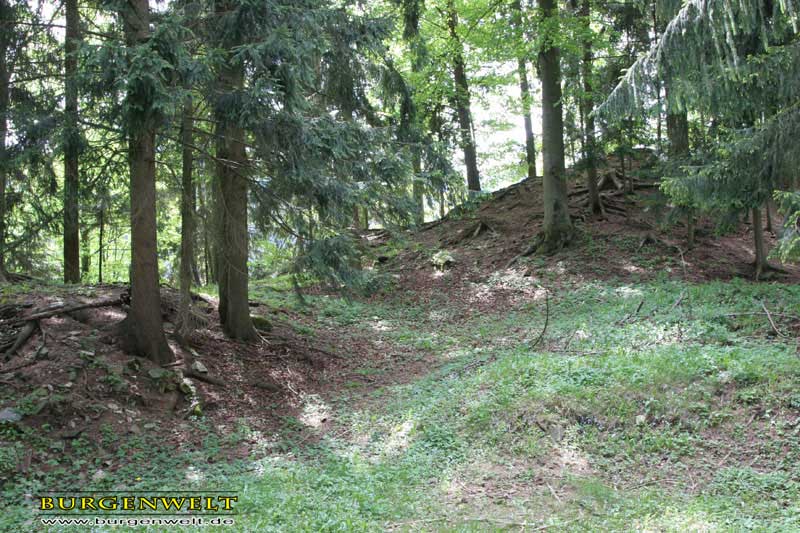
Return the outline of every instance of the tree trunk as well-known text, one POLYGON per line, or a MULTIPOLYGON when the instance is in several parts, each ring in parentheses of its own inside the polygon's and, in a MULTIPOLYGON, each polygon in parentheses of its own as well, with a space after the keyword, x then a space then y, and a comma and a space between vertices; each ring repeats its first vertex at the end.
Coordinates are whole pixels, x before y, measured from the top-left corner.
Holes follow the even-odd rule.
POLYGON ((212 283, 216 276, 212 269, 211 248, 211 240, 209 234, 209 220, 210 214, 207 208, 206 196, 207 194, 207 185, 204 184, 199 187, 198 196, 200 207, 200 212, 203 222, 203 229, 202 233, 203 245, 203 255, 205 284, 207 285, 212 283))
MULTIPOLYGON (((766 227, 766 231, 774 235, 773 228, 771 209, 771 203, 772 205, 771 199, 769 199, 765 202, 766 227)), ((772 197, 772 193, 770 193, 770 197, 772 197)))
MULTIPOLYGON (((217 178, 219 189, 218 209, 220 226, 218 252, 219 313, 224 332, 231 338, 250 342, 258 337, 249 314, 248 273, 248 185, 246 173, 247 161, 244 130, 236 121, 230 119, 230 110, 221 108, 218 99, 216 134, 217 178)), ((244 83, 244 66, 233 54, 233 49, 242 43, 226 41, 221 44, 227 55, 218 73, 220 94, 231 94, 242 90, 244 83)), ((227 0, 216 0, 215 8, 219 18, 236 9, 227 0)))
POLYGON ((0 282, 6 281, 5 251, 6 241, 6 191, 8 168, 8 154, 6 146, 8 127, 9 93, 10 74, 7 63, 8 51, 10 44, 10 38, 12 34, 14 14, 7 0, 0 0, 0 22, 5 30, 0 32, 0 282))
MULTIPOLYGON (((669 142, 669 155, 673 158, 681 159, 686 158, 689 154, 689 133, 687 113, 683 112, 668 112, 667 117, 667 134, 669 142)), ((689 247, 694 247, 695 243, 695 218, 694 209, 689 206, 687 213, 687 243, 689 247)))
MULTIPOLYGON (((657 104, 656 116, 657 130, 656 146, 658 154, 662 153, 662 139, 663 135, 662 114, 663 100, 662 102, 661 78, 656 74, 655 84, 657 104)), ((658 8, 658 3, 652 2, 653 40, 650 46, 656 46, 659 39, 661 29, 658 20, 657 12, 658 8)))
POLYGON ((77 0, 65 0, 66 22, 64 57, 65 81, 65 120, 64 143, 64 228, 63 244, 64 278, 65 283, 79 283, 81 278, 80 268, 79 221, 79 160, 80 142, 78 126, 77 52, 80 42, 80 20, 77 0))
POLYGON ((463 46, 457 32, 458 24, 458 17, 454 0, 447 0, 447 24, 454 47, 453 58, 453 74, 455 86, 455 99, 460 132, 461 143, 467 172, 467 185, 470 192, 480 192, 481 188, 479 172, 477 162, 477 154, 471 108, 469 86, 463 54, 463 46))
POLYGON ((98 262, 98 283, 103 284, 103 277, 104 255, 105 252, 104 245, 105 218, 104 213, 104 206, 101 206, 98 214, 99 220, 99 231, 98 262))
MULTIPOLYGON (((552 44, 552 40, 548 40, 548 44, 539 52, 539 71, 542 87, 542 146, 544 167, 543 171, 544 199, 544 219, 542 233, 539 237, 538 251, 544 253, 553 253, 568 243, 572 239, 573 229, 568 210, 567 187, 565 177, 564 144, 564 129, 561 102, 560 50, 552 44)), ((555 0, 541 0, 539 6, 543 20, 550 22, 554 25, 550 30, 555 32, 558 19, 557 5, 555 0)))
POLYGON ((583 45, 582 74, 584 89, 584 96, 581 103, 584 126, 584 156, 587 174, 588 206, 592 214, 600 214, 602 209, 597 182, 596 148, 594 108, 592 79, 593 59, 592 44, 590 34, 590 19, 591 13, 590 0, 582 0, 580 14, 584 21, 584 29, 586 36, 583 45))
POLYGON ((764 242, 763 229, 760 206, 752 209, 752 216, 755 252, 755 279, 758 280, 761 276, 769 267, 767 262, 764 242))
POLYGON ((667 114, 667 133, 670 146, 670 150, 669 154, 674 157, 684 157, 688 155, 689 151, 689 134, 687 113, 684 111, 675 113, 671 112, 667 114))
POLYGON ((418 226, 424 223, 425 208, 424 195, 424 188, 421 182, 422 166, 421 159, 418 148, 415 148, 412 157, 412 162, 414 174, 414 179, 412 187, 412 192, 414 204, 414 223, 418 226))
MULTIPOLYGON (((164 335, 161 309, 157 252, 155 165, 155 148, 156 122, 150 96, 145 94, 129 94, 127 98, 138 100, 129 104, 132 108, 129 112, 132 116, 130 121, 129 144, 131 222, 131 306, 127 317, 121 325, 124 349, 147 358, 158 364, 171 363, 175 359, 164 335)), ((145 43, 149 35, 149 0, 129 0, 122 14, 125 25, 126 40, 129 48, 145 43)))
MULTIPOLYGON (((521 100, 525 134, 526 164, 527 162, 527 177, 532 180, 536 178, 536 151, 531 114, 532 101, 527 69, 528 56, 520 55, 517 59, 517 71, 519 80, 521 100)), ((526 37, 523 26, 523 12, 520 0, 514 0, 512 6, 514 22, 517 27, 516 36, 521 43, 526 41, 526 37)))
POLYGON ((192 328, 190 319, 191 309, 191 290, 193 271, 195 232, 195 195, 193 177, 192 131, 193 125, 192 115, 193 111, 192 98, 188 96, 184 104, 181 128, 182 156, 181 229, 180 285, 179 319, 181 335, 189 334, 192 328))
POLYGON ((80 244, 81 246, 81 266, 80 271, 81 275, 81 279, 87 279, 91 268, 90 230, 90 225, 86 225, 80 230, 81 240, 80 244))
POLYGON ((527 177, 532 180, 536 178, 536 156, 537 158, 531 113, 531 93, 528 79, 527 68, 527 61, 521 57, 518 61, 518 73, 520 81, 520 86, 525 134, 526 159, 527 167, 527 177))

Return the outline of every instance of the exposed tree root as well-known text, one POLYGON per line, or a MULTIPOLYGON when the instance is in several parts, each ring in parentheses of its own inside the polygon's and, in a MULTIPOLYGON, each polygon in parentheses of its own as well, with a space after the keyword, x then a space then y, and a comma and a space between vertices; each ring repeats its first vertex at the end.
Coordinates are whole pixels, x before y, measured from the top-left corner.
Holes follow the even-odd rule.
POLYGON ((39 327, 39 322, 35 318, 25 323, 14 342, 4 355, 5 360, 8 361, 27 341, 39 327))
POLYGON ((574 236, 574 228, 564 229, 541 232, 535 237, 532 245, 522 255, 532 255, 534 252, 541 255, 552 255, 564 249, 572 240, 574 236))

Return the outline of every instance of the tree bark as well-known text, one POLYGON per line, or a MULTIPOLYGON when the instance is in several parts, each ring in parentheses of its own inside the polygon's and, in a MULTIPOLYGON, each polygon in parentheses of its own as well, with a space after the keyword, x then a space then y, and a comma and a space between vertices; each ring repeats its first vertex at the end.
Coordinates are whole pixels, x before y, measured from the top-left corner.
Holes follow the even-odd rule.
MULTIPOLYGON (((518 57, 517 62, 517 71, 519 80, 525 135, 526 163, 527 163, 527 177, 532 180, 536 178, 536 150, 531 113, 532 101, 532 97, 528 77, 527 66, 528 58, 523 54, 518 57)), ((517 27, 517 37, 521 43, 526 41, 526 36, 522 27, 523 19, 523 13, 520 0, 514 0, 512 6, 514 22, 517 27)))
POLYGON ((99 221, 99 236, 98 259, 98 283, 103 284, 103 277, 104 255, 105 251, 104 244, 105 218, 105 209, 103 205, 101 205, 98 215, 99 221))
MULTIPOLYGON (((669 155, 674 158, 680 159, 685 158, 689 155, 689 134, 688 119, 686 111, 680 112, 668 112, 667 117, 667 134, 669 142, 669 155)), ((693 207, 688 207, 687 212, 687 244, 689 248, 694 247, 695 243, 695 215, 693 207)))
POLYGON ((520 84, 525 135, 526 158, 527 168, 527 177, 532 180, 537 177, 536 160, 537 156, 535 144, 535 139, 531 114, 531 94, 527 70, 527 61, 521 57, 518 61, 518 73, 520 84))
POLYGON ((687 113, 685 111, 681 112, 669 112, 667 115, 667 133, 670 146, 669 154, 674 157, 684 157, 688 155, 689 151, 689 134, 687 113))
MULTIPOLYGON (((230 115, 218 99, 216 105, 217 124, 216 140, 217 178, 219 190, 218 208, 220 228, 218 251, 219 314, 223 329, 228 337, 249 342, 258 338, 249 313, 248 294, 249 277, 247 264, 249 243, 248 226, 248 185, 246 173, 247 161, 244 130, 230 115)), ((242 90, 244 85, 244 65, 233 56, 233 49, 241 44, 226 38, 221 44, 227 56, 218 73, 219 94, 230 94, 242 90)), ((223 17, 235 8, 228 0, 216 0, 215 8, 219 17, 223 17)))
POLYGON ((180 299, 179 310, 180 330, 183 335, 188 334, 191 330, 190 320, 192 299, 191 294, 191 289, 193 273, 195 235, 195 191, 193 177, 193 164, 192 137, 193 121, 192 117, 193 109, 192 99, 189 95, 184 103, 181 127, 182 155, 182 184, 181 207, 181 246, 180 269, 180 299))
MULTIPOLYGON (((538 251, 544 253, 552 253, 566 245, 572 239, 573 229, 568 210, 567 186, 565 178, 564 129, 561 101, 560 51, 549 38, 539 54, 539 71, 542 88, 542 146, 544 167, 543 171, 544 207, 544 219, 542 232, 539 238, 538 251)), ((558 17, 556 0, 540 0, 539 7, 543 20, 557 23, 558 17)))
POLYGON ((766 219, 766 231, 772 234, 773 232, 773 228, 771 208, 771 204, 772 192, 770 192, 770 198, 766 201, 764 206, 766 219))
POLYGON ((211 216, 208 208, 206 199, 208 189, 207 184, 201 184, 198 191, 198 196, 200 209, 200 213, 203 223, 202 235, 203 243, 203 256, 205 284, 209 284, 217 278, 212 267, 212 262, 211 239, 209 233, 209 220, 211 216))
POLYGON ((418 227, 424 223, 425 208, 424 193, 424 188, 421 182, 422 166, 421 159, 418 148, 415 148, 412 157, 412 161, 414 176, 414 180, 412 186, 412 192, 414 204, 414 222, 418 227))
POLYGON ((81 275, 81 279, 87 279, 91 268, 90 232, 90 226, 86 225, 80 229, 81 241, 80 243, 81 247, 81 266, 80 271, 81 275))
MULTIPOLYGON (((137 100, 128 104, 134 107, 130 110, 129 153, 132 250, 131 255, 131 306, 127 317, 121 325, 123 347, 128 351, 147 358, 158 364, 165 364, 174 361, 174 355, 165 338, 162 321, 157 252, 155 165, 155 149, 156 123, 150 95, 129 93, 128 98, 137 100)), ((129 0, 122 12, 125 28, 127 46, 131 48, 145 43, 149 37, 149 0, 129 0)))
POLYGON ((754 207, 752 210, 752 216, 755 252, 755 279, 758 280, 761 276, 769 267, 766 257, 764 241, 763 228, 761 216, 761 211, 760 207, 754 207))
POLYGON ((65 283, 80 283, 79 204, 79 161, 80 141, 78 127, 77 53, 80 42, 80 20, 77 0, 65 0, 66 22, 64 57, 65 83, 65 120, 64 143, 64 230, 63 243, 64 279, 65 283))
POLYGON ((6 281, 5 249, 6 245, 6 192, 8 168, 9 164, 6 144, 8 128, 9 92, 10 73, 8 69, 7 59, 10 40, 12 34, 14 14, 7 0, 0 0, 0 22, 5 30, 0 32, 0 281, 6 281))
POLYGON ((455 100, 459 125, 461 142, 467 173, 467 184, 469 192, 481 192, 481 187, 477 159, 477 152, 474 133, 469 87, 463 53, 463 45, 457 32, 458 24, 458 17, 454 0, 447 0, 447 23, 454 50, 452 61, 453 74, 455 86, 455 100))
POLYGON ((582 72, 584 95, 581 103, 584 127, 584 156, 587 174, 588 205, 592 214, 601 214, 602 208, 597 183, 596 146, 593 89, 592 83, 593 59, 592 44, 590 34, 590 23, 591 9, 590 0, 582 0, 580 14, 584 21, 584 29, 586 36, 583 45, 582 72))

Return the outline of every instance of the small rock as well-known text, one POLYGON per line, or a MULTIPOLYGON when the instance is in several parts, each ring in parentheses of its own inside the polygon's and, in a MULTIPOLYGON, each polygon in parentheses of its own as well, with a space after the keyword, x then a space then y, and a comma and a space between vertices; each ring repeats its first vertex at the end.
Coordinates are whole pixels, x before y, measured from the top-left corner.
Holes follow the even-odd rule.
POLYGON ((448 266, 455 263, 455 259, 451 253, 445 250, 442 250, 433 255, 431 261, 436 268, 442 271, 448 266))
POLYGON ((194 361, 191 366, 192 370, 196 372, 204 374, 208 373, 208 370, 202 362, 198 361, 194 361))
POLYGON ((2 410, 0 410, 0 423, 14 423, 19 422, 22 418, 22 414, 18 411, 14 409, 10 408, 5 408, 2 410))
POLYGON ((635 421, 636 425, 643 425, 646 423, 647 419, 646 415, 641 414, 636 416, 635 421))
POLYGON ((92 476, 92 480, 96 482, 101 480, 105 478, 107 474, 106 473, 106 472, 101 469, 98 469, 92 476))

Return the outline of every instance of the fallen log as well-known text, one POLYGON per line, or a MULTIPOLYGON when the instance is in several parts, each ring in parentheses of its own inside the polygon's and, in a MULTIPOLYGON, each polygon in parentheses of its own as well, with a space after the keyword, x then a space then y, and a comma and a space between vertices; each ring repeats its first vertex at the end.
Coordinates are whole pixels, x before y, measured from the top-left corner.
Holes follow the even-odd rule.
POLYGON ((36 321, 59 315, 87 309, 118 306, 122 305, 122 300, 118 298, 111 300, 105 300, 71 306, 61 306, 32 314, 28 316, 0 321, 0 324, 20 325, 32 321, 36 321))

